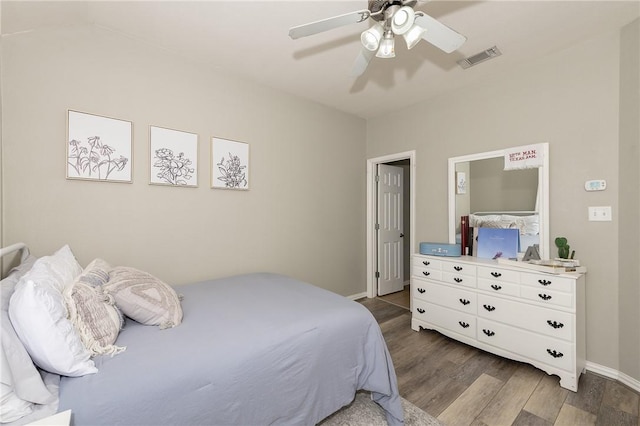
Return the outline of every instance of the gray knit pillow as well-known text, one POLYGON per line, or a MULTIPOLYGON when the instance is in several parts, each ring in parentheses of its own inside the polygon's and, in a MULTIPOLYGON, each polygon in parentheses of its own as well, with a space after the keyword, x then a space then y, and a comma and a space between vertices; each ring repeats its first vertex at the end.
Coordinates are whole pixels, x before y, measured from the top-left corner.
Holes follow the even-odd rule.
POLYGON ((110 280, 105 286, 107 293, 113 296, 117 305, 126 316, 145 325, 158 325, 162 329, 178 326, 182 321, 183 314, 179 298, 174 289, 162 281, 148 273, 129 267, 120 266, 109 270, 110 280))

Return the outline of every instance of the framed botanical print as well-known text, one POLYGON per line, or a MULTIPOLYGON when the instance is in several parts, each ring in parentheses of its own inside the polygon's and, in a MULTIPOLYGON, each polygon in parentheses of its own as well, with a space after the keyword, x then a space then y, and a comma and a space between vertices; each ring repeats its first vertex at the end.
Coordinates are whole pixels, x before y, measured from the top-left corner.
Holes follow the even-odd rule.
POLYGON ((212 138, 211 159, 211 188, 234 189, 249 190, 249 144, 215 137, 212 138))
POLYGON ((150 156, 150 184, 189 187, 198 187, 198 134, 154 126, 150 126, 149 138, 150 156))
POLYGON ((67 120, 67 160, 66 175, 67 179, 75 179, 132 183, 132 136, 133 124, 129 121, 69 110, 67 120))

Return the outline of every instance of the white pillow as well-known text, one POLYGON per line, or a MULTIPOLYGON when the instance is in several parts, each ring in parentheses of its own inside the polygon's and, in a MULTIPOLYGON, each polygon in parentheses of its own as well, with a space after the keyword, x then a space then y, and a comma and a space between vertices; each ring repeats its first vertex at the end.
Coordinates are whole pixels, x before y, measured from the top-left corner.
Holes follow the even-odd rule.
POLYGON ((4 383, 0 383, 0 408, 0 423, 7 423, 12 422, 32 413, 32 403, 23 400, 16 396, 12 387, 4 383))
MULTIPOLYGON (((30 255, 25 261, 11 271, 8 276, 0 281, 2 303, 0 311, 1 340, 0 362, 3 367, 0 371, 0 383, 10 387, 18 399, 33 403, 46 404, 55 400, 55 396, 48 390, 40 374, 14 330, 8 314, 9 301, 19 280, 31 269, 37 259, 30 255)), ((1 399, 16 402, 17 401, 4 394, 1 399)))
POLYGON ((521 217, 516 220, 518 227, 523 235, 535 235, 539 234, 540 227, 539 224, 539 215, 533 215, 531 216, 527 216, 521 217))
POLYGON ((472 227, 480 227, 480 223, 482 222, 489 221, 495 221, 500 220, 501 216, 499 215, 482 215, 470 214, 469 216, 470 222, 469 220, 469 225, 472 227))
POLYGON ((98 372, 73 325, 67 318, 67 311, 61 291, 83 271, 67 245, 53 255, 38 259, 30 271, 20 279, 11 298, 9 306, 9 315, 15 331, 35 364, 49 372, 67 376, 79 376, 98 372))
MULTIPOLYGON (((9 357, 6 353, 5 338, 5 329, 11 326, 5 312, 2 312, 2 344, 0 347, 0 423, 5 423, 14 421, 32 412, 32 403, 20 398, 15 391, 15 381, 12 374, 9 362, 9 357)), ((31 368, 35 370, 31 361, 27 355, 27 363, 31 364, 31 368)), ((41 380, 39 373, 37 378, 41 380)))

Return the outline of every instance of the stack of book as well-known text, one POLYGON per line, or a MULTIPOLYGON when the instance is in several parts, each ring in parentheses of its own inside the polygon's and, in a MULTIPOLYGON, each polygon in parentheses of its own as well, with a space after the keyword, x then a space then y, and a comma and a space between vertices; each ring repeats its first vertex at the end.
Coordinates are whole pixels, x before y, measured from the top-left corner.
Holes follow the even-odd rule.
POLYGON ((581 266, 578 260, 566 259, 531 260, 527 261, 519 261, 503 258, 498 258, 497 260, 499 264, 503 264, 512 266, 544 272, 558 274, 571 272, 586 273, 586 268, 581 266))

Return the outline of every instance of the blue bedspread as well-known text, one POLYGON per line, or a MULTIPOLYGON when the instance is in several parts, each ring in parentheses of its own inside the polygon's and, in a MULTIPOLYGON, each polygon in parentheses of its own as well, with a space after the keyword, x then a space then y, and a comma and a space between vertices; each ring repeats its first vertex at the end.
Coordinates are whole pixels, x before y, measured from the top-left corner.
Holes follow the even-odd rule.
POLYGON ((379 326, 369 311, 361 305, 329 291, 281 275, 261 273, 238 276, 175 287, 178 293, 183 295, 184 320, 179 327, 163 330, 128 320, 117 341, 117 345, 126 346, 126 351, 113 357, 105 356, 95 358, 99 373, 78 378, 63 377, 60 384, 60 411, 72 408, 72 421, 75 426, 104 424, 113 425, 313 425, 352 401, 357 389, 372 391, 372 398, 385 408, 389 425, 403 424, 403 416, 394 368, 379 326))

